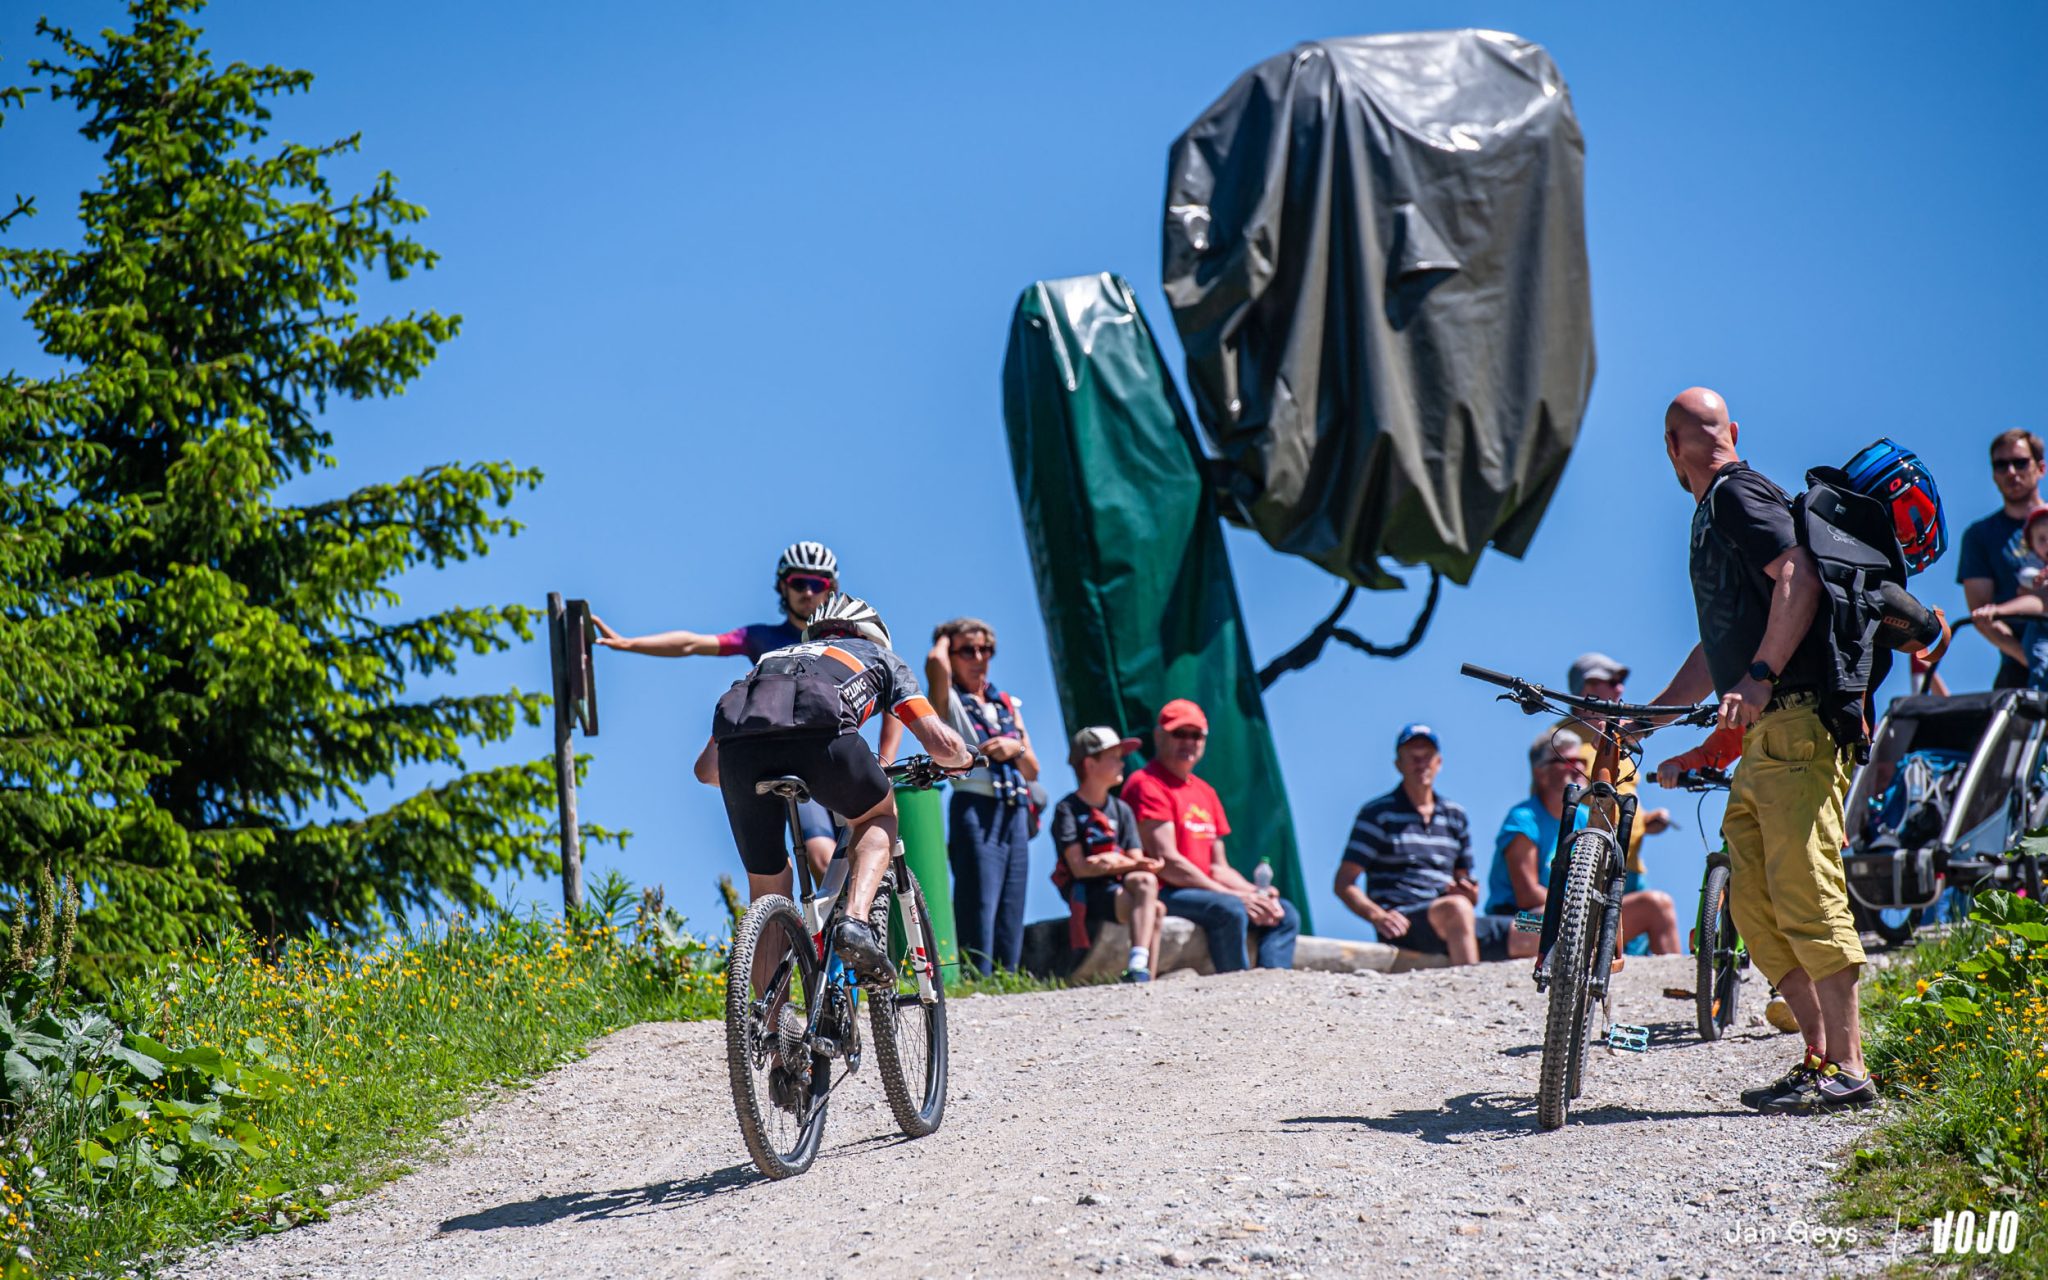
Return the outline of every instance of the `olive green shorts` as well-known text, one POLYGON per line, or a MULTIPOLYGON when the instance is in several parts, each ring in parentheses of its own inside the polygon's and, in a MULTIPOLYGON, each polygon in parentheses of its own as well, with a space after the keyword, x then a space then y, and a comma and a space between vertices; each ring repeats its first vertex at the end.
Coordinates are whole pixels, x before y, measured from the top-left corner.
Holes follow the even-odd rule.
POLYGON ((1722 829, 1730 857, 1730 909, 1751 958, 1770 982, 1777 986, 1795 968, 1817 981, 1866 960, 1850 909, 1841 852, 1844 836, 1844 804, 1850 781, 1850 765, 1817 715, 1814 702, 1808 698, 1766 714, 1748 729, 1739 765, 1735 772, 1722 829))

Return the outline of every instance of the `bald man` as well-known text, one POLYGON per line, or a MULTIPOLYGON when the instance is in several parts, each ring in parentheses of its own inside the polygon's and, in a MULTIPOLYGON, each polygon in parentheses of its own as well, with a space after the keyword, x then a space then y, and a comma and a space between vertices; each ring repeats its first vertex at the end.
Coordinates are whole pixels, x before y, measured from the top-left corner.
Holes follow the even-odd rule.
POLYGON ((1809 1114, 1868 1106, 1877 1096, 1862 1059, 1857 984, 1865 958, 1849 908, 1840 853, 1851 763, 1819 717, 1819 696, 1827 655, 1819 617, 1821 587, 1813 560, 1797 541, 1787 494, 1738 458, 1739 429, 1721 395, 1696 386, 1675 397, 1665 415, 1665 445, 1679 483, 1697 502, 1691 528, 1690 570, 1701 639, 1655 704, 1687 703, 1716 694, 1722 723, 1746 730, 1722 826, 1731 861, 1731 911, 1754 962, 1789 1002, 1807 1042, 1802 1062, 1784 1077, 1741 1094, 1744 1103, 1768 1113, 1809 1114))

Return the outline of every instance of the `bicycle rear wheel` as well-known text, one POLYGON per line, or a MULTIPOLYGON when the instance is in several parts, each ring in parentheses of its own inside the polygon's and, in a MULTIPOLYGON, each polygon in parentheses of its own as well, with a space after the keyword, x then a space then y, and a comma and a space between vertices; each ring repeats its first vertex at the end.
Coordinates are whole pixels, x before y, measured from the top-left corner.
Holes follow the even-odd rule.
POLYGON ((735 934, 728 965, 726 1017, 728 1067, 737 1115, 747 1150, 762 1173, 775 1180, 805 1172, 818 1153, 827 1104, 813 1089, 830 1063, 811 1054, 804 1038, 819 983, 817 952, 800 913, 788 898, 773 894, 752 903, 735 934))
MULTIPOLYGON (((946 1103, 948 1072, 948 1047, 943 973, 931 918, 916 879, 899 863, 898 872, 908 878, 908 891, 897 895, 910 901, 913 910, 905 916, 906 949, 897 966, 900 980, 890 989, 868 988, 875 1055, 888 1103, 900 1130, 911 1139, 928 1135, 940 1128, 946 1103)), ((877 938, 887 938, 891 895, 878 893, 871 919, 877 938)))
POLYGON ((1588 833, 1576 837, 1569 853, 1570 864, 1558 932, 1551 953, 1549 996, 1539 1077, 1538 1124, 1547 1131, 1561 1126, 1567 1118, 1591 1010, 1587 990, 1590 974, 1590 952, 1597 948, 1597 936, 1591 936, 1593 886, 1605 860, 1607 846, 1600 834, 1588 833))
POLYGON ((1739 939, 1728 904, 1730 869, 1717 863, 1709 866, 1701 894, 1699 915, 1694 937, 1696 957, 1696 1023, 1700 1037, 1706 1041, 1717 1041, 1736 1019, 1739 993, 1739 939))

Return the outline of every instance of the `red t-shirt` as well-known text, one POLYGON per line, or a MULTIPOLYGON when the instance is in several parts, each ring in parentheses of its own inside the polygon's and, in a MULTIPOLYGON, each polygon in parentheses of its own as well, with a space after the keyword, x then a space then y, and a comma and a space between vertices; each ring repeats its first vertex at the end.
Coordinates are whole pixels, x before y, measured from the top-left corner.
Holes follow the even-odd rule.
POLYGON ((1215 842, 1231 832, 1221 801, 1213 787, 1194 775, 1184 780, 1158 762, 1152 762, 1124 782, 1120 797, 1131 807, 1140 822, 1160 820, 1172 823, 1178 852, 1205 875, 1212 874, 1215 842))

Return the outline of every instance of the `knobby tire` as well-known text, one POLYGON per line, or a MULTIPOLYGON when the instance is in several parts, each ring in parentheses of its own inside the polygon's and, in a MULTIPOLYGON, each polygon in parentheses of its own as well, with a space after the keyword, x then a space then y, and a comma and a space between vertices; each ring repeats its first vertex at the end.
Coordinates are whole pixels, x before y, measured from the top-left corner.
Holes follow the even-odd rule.
MULTIPOLYGON (((893 989, 867 989, 874 1051, 888 1104, 901 1132, 912 1139, 927 1136, 940 1128, 946 1103, 948 1074, 948 1048, 943 972, 929 911, 915 876, 909 876, 909 894, 915 901, 921 937, 908 939, 905 955, 898 963, 899 981, 893 989), (929 967, 935 998, 930 1006, 921 1002, 912 965, 915 951, 921 945, 929 967)), ((887 939, 891 895, 884 893, 877 895, 870 922, 878 938, 887 939)))
MULTIPOLYGON (((808 1170, 820 1147, 827 1102, 806 1083, 796 1114, 777 1106, 770 1092, 770 1067, 776 1054, 762 1051, 763 1044, 776 1044, 774 1020, 755 1027, 754 965, 757 954, 765 957, 771 974, 785 953, 795 961, 780 986, 788 991, 787 1002, 806 1020, 819 991, 820 977, 816 951, 801 914, 788 898, 771 894, 752 903, 735 934, 729 959, 726 992, 727 1059, 738 1121, 749 1153, 760 1172, 772 1179, 788 1178, 808 1170)), ((813 1056, 809 1081, 817 1081, 830 1062, 813 1056)))
POLYGON ((1577 836, 1571 848, 1568 877, 1557 936, 1552 949, 1544 1043, 1539 1072, 1538 1117, 1540 1127, 1551 1131, 1566 1122, 1571 1098, 1576 1092, 1576 1077, 1590 1011, 1587 989, 1590 973, 1589 951, 1597 946, 1592 905, 1594 883, 1605 861, 1606 845, 1598 834, 1577 836))
POLYGON ((1695 993, 1697 1030, 1703 1041, 1717 1041, 1734 1022, 1737 1014, 1740 976, 1737 959, 1737 935, 1728 904, 1730 872, 1727 866, 1716 864, 1709 867, 1701 892, 1699 915, 1695 931, 1696 967, 1695 993))

